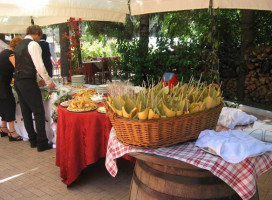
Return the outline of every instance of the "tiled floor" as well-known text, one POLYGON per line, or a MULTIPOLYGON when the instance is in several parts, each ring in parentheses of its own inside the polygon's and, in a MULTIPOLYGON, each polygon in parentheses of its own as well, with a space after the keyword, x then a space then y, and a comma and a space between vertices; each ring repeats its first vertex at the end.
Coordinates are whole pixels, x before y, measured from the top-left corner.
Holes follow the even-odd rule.
MULTIPOLYGON (((36 149, 31 149, 28 142, 9 142, 7 138, 0 138, 0 200, 11 200, 15 199, 22 200, 57 200, 61 199, 66 200, 83 200, 87 199, 94 200, 128 200, 129 198, 130 183, 134 165, 123 159, 118 160, 119 171, 116 178, 111 177, 104 167, 104 159, 99 160, 96 164, 90 166, 85 170, 82 173, 79 179, 68 188, 61 181, 59 174, 59 168, 55 164, 55 149, 38 153, 36 149)), ((258 180, 258 184, 260 200, 272 200, 272 169, 270 171, 262 175, 258 180)))
POLYGON ((90 166, 85 170, 84 170, 79 179, 68 188, 61 181, 59 173, 59 168, 55 164, 55 149, 37 153, 37 149, 31 149, 28 142, 9 142, 7 137, 3 138, 0 138, 0 200, 10 200, 14 199, 23 200, 61 200, 59 199, 68 200, 88 199, 95 200, 128 200, 131 179, 134 165, 131 163, 123 159, 118 159, 119 172, 115 178, 111 177, 104 167, 104 159, 99 160, 96 164, 90 166))

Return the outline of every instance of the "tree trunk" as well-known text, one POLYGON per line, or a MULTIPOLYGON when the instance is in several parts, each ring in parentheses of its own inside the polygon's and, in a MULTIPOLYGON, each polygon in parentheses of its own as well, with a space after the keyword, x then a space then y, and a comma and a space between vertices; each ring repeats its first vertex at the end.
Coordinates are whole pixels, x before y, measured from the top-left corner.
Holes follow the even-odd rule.
POLYGON ((69 44, 70 42, 68 38, 62 38, 66 31, 67 35, 69 33, 69 29, 66 23, 61 23, 63 24, 59 24, 59 29, 60 45, 60 49, 61 67, 61 76, 69 76, 70 62, 68 60, 68 56, 67 54, 69 50, 69 44))
MULTIPOLYGON (((77 58, 78 56, 78 64, 81 68, 82 66, 82 58, 81 49, 78 53, 77 58)), ((76 39, 78 44, 80 44, 80 39, 78 36, 76 39)), ((79 22, 77 20, 77 26, 79 29, 80 25, 79 22)), ((78 32, 79 30, 80 29, 75 30, 78 32)))
MULTIPOLYGON (((148 50, 149 36, 149 15, 147 14, 140 16, 140 49, 141 47, 140 56, 141 58, 146 58, 148 54, 148 50)), ((142 78, 146 83, 147 81, 147 77, 145 63, 144 61, 141 66, 142 66, 141 70, 142 78)), ((146 59, 142 59, 144 60, 146 59)))
POLYGON ((245 59, 245 56, 244 58, 246 48, 252 45, 254 37, 253 22, 254 24, 254 11, 252 10, 242 10, 242 14, 241 31, 242 42, 241 45, 241 63, 239 68, 238 85, 237 90, 237 94, 238 100, 244 100, 244 96, 245 78, 247 70, 245 59))

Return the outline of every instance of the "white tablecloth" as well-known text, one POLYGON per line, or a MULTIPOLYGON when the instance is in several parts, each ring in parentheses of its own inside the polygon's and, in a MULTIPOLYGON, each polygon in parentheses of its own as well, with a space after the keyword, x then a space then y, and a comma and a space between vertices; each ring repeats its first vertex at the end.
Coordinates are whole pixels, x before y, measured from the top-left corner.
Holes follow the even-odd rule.
MULTIPOLYGON (((56 142, 56 134, 55 136, 56 130, 56 123, 54 123, 51 117, 52 113, 51 104, 57 99, 57 95, 51 95, 50 99, 46 101, 43 101, 45 112, 45 116, 46 122, 45 126, 48 139, 51 143, 55 144, 56 142)), ((14 95, 16 103, 15 130, 16 130, 18 134, 22 136, 24 141, 26 141, 29 139, 28 136, 27 132, 25 128, 21 111, 20 105, 18 99, 18 97, 16 93, 14 93, 14 95)), ((34 122, 34 126, 35 128, 35 124, 34 122)), ((34 116, 33 119, 34 121, 34 116)), ((1 123, 1 119, 0 121, 1 123)))
MULTIPOLYGON (((58 98, 58 96, 61 96, 65 94, 61 92, 63 85, 58 85, 57 87, 59 92, 52 92, 49 99, 45 101, 46 100, 43 101, 45 112, 45 119, 46 121, 45 126, 47 135, 49 142, 53 143, 53 147, 55 147, 56 143, 56 137, 57 123, 53 122, 53 119, 51 118, 52 114, 57 107, 54 107, 53 104, 58 98)), ((20 106, 18 99, 17 93, 13 90, 14 98, 15 96, 16 106, 16 111, 15 128, 18 134, 22 136, 24 141, 28 141, 28 135, 24 125, 23 119, 20 106)), ((94 85, 85 84, 86 88, 91 89, 96 89, 96 86, 94 85)), ((69 86, 63 86, 71 89, 69 90, 73 92, 80 89, 69 88, 71 87, 69 86)), ((1 122, 1 117, 0 119, 0 124, 1 122)), ((43 93, 41 89, 42 95, 43 93)), ((35 124, 34 122, 34 126, 35 128, 35 124)), ((34 121, 34 116, 33 119, 34 121)))

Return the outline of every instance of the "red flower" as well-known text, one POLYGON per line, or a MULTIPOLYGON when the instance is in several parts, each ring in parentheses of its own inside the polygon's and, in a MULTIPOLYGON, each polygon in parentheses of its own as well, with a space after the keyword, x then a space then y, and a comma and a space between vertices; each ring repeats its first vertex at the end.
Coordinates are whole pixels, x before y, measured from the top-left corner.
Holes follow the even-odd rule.
POLYGON ((69 29, 69 33, 65 33, 62 37, 63 39, 68 38, 66 39, 70 39, 69 51, 67 52, 68 60, 71 64, 71 70, 69 70, 70 75, 71 74, 78 73, 82 73, 82 68, 77 65, 78 63, 78 52, 82 51, 81 50, 80 38, 82 31, 81 33, 80 26, 81 19, 80 17, 77 21, 75 18, 69 18, 71 19, 67 21, 67 24, 69 29))

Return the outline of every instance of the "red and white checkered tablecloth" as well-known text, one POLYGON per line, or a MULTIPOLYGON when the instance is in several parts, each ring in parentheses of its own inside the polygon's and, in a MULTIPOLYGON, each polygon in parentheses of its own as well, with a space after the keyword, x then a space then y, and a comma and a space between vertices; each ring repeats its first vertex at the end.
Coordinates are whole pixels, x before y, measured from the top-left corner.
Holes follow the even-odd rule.
POLYGON ((230 163, 222 159, 221 157, 212 155, 203 151, 195 146, 193 142, 189 142, 181 145, 177 145, 169 147, 160 148, 154 149, 146 149, 134 148, 129 146, 125 146, 116 139, 116 135, 114 129, 112 128, 109 138, 105 164, 108 171, 114 178, 117 173, 118 169, 115 160, 116 159, 128 153, 139 152, 158 155, 179 160, 210 171, 225 182, 237 192, 243 200, 248 200, 255 194, 256 190, 256 179, 262 174, 272 168, 272 152, 267 152, 262 155, 248 158, 245 160, 237 164, 230 163))

